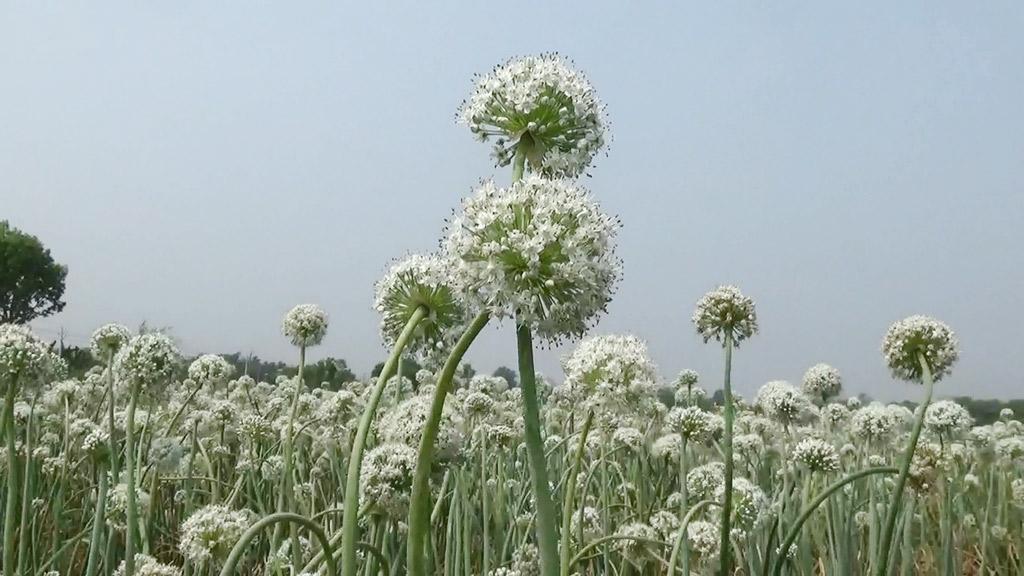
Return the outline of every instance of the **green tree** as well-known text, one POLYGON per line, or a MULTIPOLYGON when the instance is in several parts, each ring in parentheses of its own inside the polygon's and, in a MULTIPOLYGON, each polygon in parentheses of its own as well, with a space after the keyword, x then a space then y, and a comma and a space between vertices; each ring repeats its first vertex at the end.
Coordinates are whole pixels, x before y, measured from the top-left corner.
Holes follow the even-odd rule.
POLYGON ((50 253, 36 237, 22 232, 12 227, 5 221, 0 221, 0 323, 24 324, 36 318, 48 316, 60 312, 66 304, 62 299, 64 293, 67 268, 55 262, 50 253))
POLYGON ((325 358, 306 366, 304 372, 304 381, 311 387, 321 387, 330 390, 339 390, 345 383, 355 381, 357 377, 349 368, 345 359, 325 358))
POLYGON ((493 376, 503 378, 507 381, 509 388, 514 388, 518 387, 518 375, 516 371, 506 366, 500 366, 493 372, 493 376))

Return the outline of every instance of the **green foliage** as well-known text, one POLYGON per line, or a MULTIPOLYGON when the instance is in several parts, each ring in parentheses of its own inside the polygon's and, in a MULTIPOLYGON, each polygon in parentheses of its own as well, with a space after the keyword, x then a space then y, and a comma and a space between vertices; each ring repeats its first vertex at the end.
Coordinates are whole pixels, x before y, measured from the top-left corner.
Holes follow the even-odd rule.
POLYGON ((55 262, 50 253, 36 237, 22 232, 12 227, 5 221, 0 221, 0 323, 24 324, 36 318, 48 316, 61 311, 65 305, 63 298, 67 268, 55 262))

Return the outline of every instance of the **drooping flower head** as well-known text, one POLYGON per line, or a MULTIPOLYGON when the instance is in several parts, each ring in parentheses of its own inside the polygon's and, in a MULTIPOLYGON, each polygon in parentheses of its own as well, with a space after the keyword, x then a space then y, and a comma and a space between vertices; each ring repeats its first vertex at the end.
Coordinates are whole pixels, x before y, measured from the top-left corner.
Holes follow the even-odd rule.
POLYGON ((282 323, 282 333, 288 337, 294 346, 315 346, 320 344, 325 336, 328 324, 327 314, 318 306, 311 304, 300 304, 291 309, 285 316, 282 323))
POLYGON ((451 283, 451 262, 438 255, 411 255, 392 266, 388 272, 376 285, 375 308, 381 315, 381 333, 386 344, 392 347, 416 310, 420 307, 426 308, 427 315, 417 326, 414 340, 407 345, 412 351, 418 348, 428 351, 434 348, 442 348, 458 332, 454 329, 466 320, 466 310, 451 283))
POLYGON ((698 332, 706 342, 712 339, 724 342, 726 335, 731 335, 734 344, 737 345, 758 331, 757 319, 753 300, 745 296, 735 286, 723 285, 705 294, 698 302, 692 318, 698 332))
POLYGON ((29 328, 21 325, 9 324, 0 324, 0 382, 16 379, 23 385, 29 383, 41 383, 40 381, 54 372, 55 368, 54 362, 55 358, 45 343, 38 339, 29 328))
POLYGON ((114 365, 114 372, 123 380, 131 385, 135 385, 145 388, 153 384, 168 380, 172 377, 175 367, 180 360, 180 355, 176 346, 171 338, 163 334, 157 333, 147 333, 133 337, 120 351, 115 358, 114 365))
POLYGON ((450 226, 447 248, 454 260, 454 272, 467 299, 478 308, 490 310, 496 317, 515 315, 517 321, 533 328, 539 337, 551 341, 580 336, 606 307, 620 274, 621 264, 614 254, 614 237, 620 225, 616 219, 603 213, 583 188, 567 181, 554 181, 531 175, 505 189, 496 188, 492 182, 484 182, 474 194, 463 202, 463 211, 450 226))
POLYGON ((493 155, 499 167, 508 165, 522 146, 532 168, 551 177, 575 177, 586 169, 593 157, 605 145, 606 123, 604 109, 589 81, 557 53, 511 59, 477 80, 473 93, 463 104, 458 115, 459 122, 466 125, 481 140, 494 139, 493 155))
POLYGON ((222 357, 214 354, 207 354, 199 357, 191 363, 188 369, 188 377, 201 386, 212 387, 220 386, 227 383, 234 371, 234 367, 222 357))
POLYGON ((94 357, 99 360, 105 361, 109 358, 111 358, 127 343, 131 336, 130 332, 127 327, 120 324, 110 323, 102 326, 95 330, 92 335, 90 341, 90 349, 94 357))
POLYGON ((803 377, 802 388, 805 394, 812 398, 825 400, 836 396, 840 393, 842 385, 841 377, 839 371, 835 368, 827 364, 820 363, 813 366, 806 371, 803 377))
POLYGON ((922 368, 919 361, 919 355, 923 356, 932 373, 934 381, 938 381, 944 376, 949 374, 953 365, 958 359, 958 342, 952 330, 945 324, 927 316, 915 315, 894 323, 889 329, 883 341, 882 350, 892 374, 895 378, 918 383, 922 382, 922 368))

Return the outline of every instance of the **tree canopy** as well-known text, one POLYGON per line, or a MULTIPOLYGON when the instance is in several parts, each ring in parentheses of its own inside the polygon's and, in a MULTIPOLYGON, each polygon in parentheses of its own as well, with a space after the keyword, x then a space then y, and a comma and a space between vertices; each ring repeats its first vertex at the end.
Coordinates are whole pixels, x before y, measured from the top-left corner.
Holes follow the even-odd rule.
POLYGON ((65 305, 63 299, 67 268, 54 260, 50 253, 37 238, 12 227, 5 221, 0 221, 0 323, 24 324, 36 318, 48 316, 61 311, 65 305))

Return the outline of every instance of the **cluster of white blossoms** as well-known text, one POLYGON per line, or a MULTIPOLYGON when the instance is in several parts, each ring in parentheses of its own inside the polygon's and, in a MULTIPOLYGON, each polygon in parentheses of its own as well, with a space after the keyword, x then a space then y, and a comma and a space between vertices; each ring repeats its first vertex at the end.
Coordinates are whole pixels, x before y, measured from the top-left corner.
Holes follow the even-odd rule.
POLYGON ((603 107, 589 81, 557 53, 511 59, 477 80, 473 93, 460 109, 458 119, 482 140, 494 139, 493 155, 500 166, 508 165, 521 148, 532 168, 550 177, 573 177, 584 171, 595 155, 605 144, 606 123, 603 107))
POLYGON ((121 324, 111 323, 102 326, 95 330, 90 339, 90 348, 91 352, 96 359, 103 361, 110 359, 127 343, 131 336, 129 329, 121 324))
POLYGON ((973 425, 973 419, 965 407, 952 400, 939 400, 929 405, 925 413, 924 425, 931 433, 942 435, 956 434, 965 431, 973 425))
POLYGON ((53 371, 53 356, 46 345, 33 334, 30 329, 24 326, 12 324, 0 324, 0 381, 8 381, 15 378, 25 384, 34 382, 53 371))
POLYGON ((388 443, 375 447, 366 454, 360 474, 360 506, 371 505, 376 509, 395 518, 401 518, 407 513, 413 473, 416 466, 417 450, 401 443, 388 443))
POLYGON ((899 424, 891 410, 886 406, 879 403, 872 403, 855 411, 851 417, 850 428, 852 433, 857 436, 873 442, 879 441, 888 437, 899 424))
POLYGON ((634 562, 640 562, 653 557, 653 543, 657 538, 657 533, 653 527, 646 523, 634 522, 622 526, 617 530, 616 535, 624 538, 615 540, 613 544, 615 549, 634 562))
POLYGON ((807 370, 803 377, 802 384, 802 389, 807 396, 817 399, 827 399, 836 396, 840 393, 842 385, 841 378, 839 371, 828 364, 820 363, 813 366, 807 370))
POLYGON ((793 385, 784 381, 772 381, 765 384, 759 389, 755 402, 765 415, 774 419, 785 426, 798 421, 809 414, 812 409, 812 405, 806 396, 793 385))
POLYGON ((327 314, 318 306, 311 304, 300 304, 291 309, 285 316, 282 322, 282 333, 288 337, 293 345, 309 347, 319 345, 326 334, 328 323, 327 314))
POLYGON ((631 335, 601 335, 585 338, 570 355, 563 358, 562 363, 566 378, 557 393, 562 398, 567 409, 593 410, 600 426, 607 427, 636 425, 638 419, 652 414, 656 404, 657 370, 649 356, 647 346, 643 340, 631 335))
POLYGON ((723 285, 705 294, 698 302, 692 320, 698 332, 706 343, 712 339, 724 342, 726 336, 730 335, 735 345, 755 334, 758 328, 755 306, 753 300, 745 296, 735 286, 723 285))
POLYGON ((188 377, 200 386, 211 387, 218 387, 226 384, 234 372, 234 368, 229 362, 219 355, 210 354, 206 354, 198 357, 191 363, 188 369, 188 377))
MULTIPOLYGON (((105 509, 105 522, 111 527, 119 531, 124 531, 127 526, 128 488, 126 483, 120 482, 108 491, 105 509)), ((140 517, 145 517, 148 513, 151 500, 148 493, 136 487, 135 492, 136 503, 140 517)))
POLYGON ((606 308, 621 271, 621 264, 614 254, 614 238, 619 226, 617 219, 603 213, 583 188, 569 181, 545 179, 531 174, 508 188, 498 188, 491 182, 484 182, 462 205, 462 211, 450 225, 446 246, 454 261, 452 272, 458 280, 462 292, 474 308, 487 310, 499 317, 514 315, 517 321, 534 329, 538 336, 549 341, 557 341, 564 337, 580 337, 606 308))
POLYGON ((690 495, 699 500, 711 498, 720 487, 724 485, 724 462, 713 461, 699 466, 698 466, 689 471, 686 478, 687 490, 690 495))
POLYGON ((812 472, 833 472, 839 469, 840 464, 837 450, 831 443, 815 438, 804 438, 796 444, 793 450, 793 458, 812 472))
POLYGON ((710 437, 717 429, 716 415, 710 413, 696 406, 675 407, 669 411, 665 417, 665 424, 674 432, 691 442, 701 442, 710 437))
POLYGON ((417 325, 414 337, 406 346, 410 350, 438 351, 453 343, 458 333, 455 329, 466 321, 466 310, 452 285, 451 261, 439 255, 417 255, 409 256, 394 264, 383 278, 376 284, 374 307, 381 315, 381 334, 386 345, 393 346, 415 311, 422 307, 426 312, 425 318, 417 325))
POLYGON ((136 385, 145 388, 156 383, 169 381, 172 377, 176 366, 182 359, 175 344, 170 337, 159 333, 146 333, 131 338, 115 357, 114 370, 118 377, 132 385, 136 385))
POLYGON ((915 315, 894 323, 889 329, 883 340, 882 350, 894 378, 921 383, 923 374, 919 356, 923 356, 936 382, 950 373, 953 365, 958 359, 958 342, 952 330, 945 324, 928 316, 915 315))
MULTIPOLYGON (((153 557, 145 554, 134 554, 135 561, 134 576, 181 576, 182 572, 180 568, 161 563, 153 557)), ((122 561, 119 567, 114 571, 113 576, 126 576, 126 562, 122 561)))
POLYGON ((570 519, 570 535, 576 543, 585 543, 598 538, 603 535, 603 529, 601 516, 598 510, 591 506, 585 506, 573 512, 570 519))
MULTIPOLYGON (((758 525, 765 517, 769 506, 768 498, 760 487, 745 477, 735 477, 733 483, 733 504, 732 514, 733 524, 736 529, 751 529, 758 525)), ((725 486, 724 481, 715 488, 713 497, 717 502, 722 502, 725 494, 725 486)), ((720 513, 720 508, 715 510, 720 513)))
POLYGON ((719 526, 711 522, 702 520, 691 521, 687 526, 687 539, 692 550, 705 560, 709 560, 718 556, 720 545, 720 530, 719 526))
MULTIPOLYGON (((403 444, 413 449, 418 450, 426 421, 430 412, 433 394, 420 393, 401 402, 382 416, 378 428, 380 437, 383 443, 403 444)), ((464 442, 462 430, 463 419, 452 403, 445 403, 442 414, 435 443, 435 457, 438 462, 448 462, 458 457, 464 442)))
POLYGON ((211 560, 223 561, 231 550, 254 520, 254 514, 248 509, 233 510, 223 505, 211 504, 197 510, 182 523, 179 550, 192 563, 199 563, 211 560))

